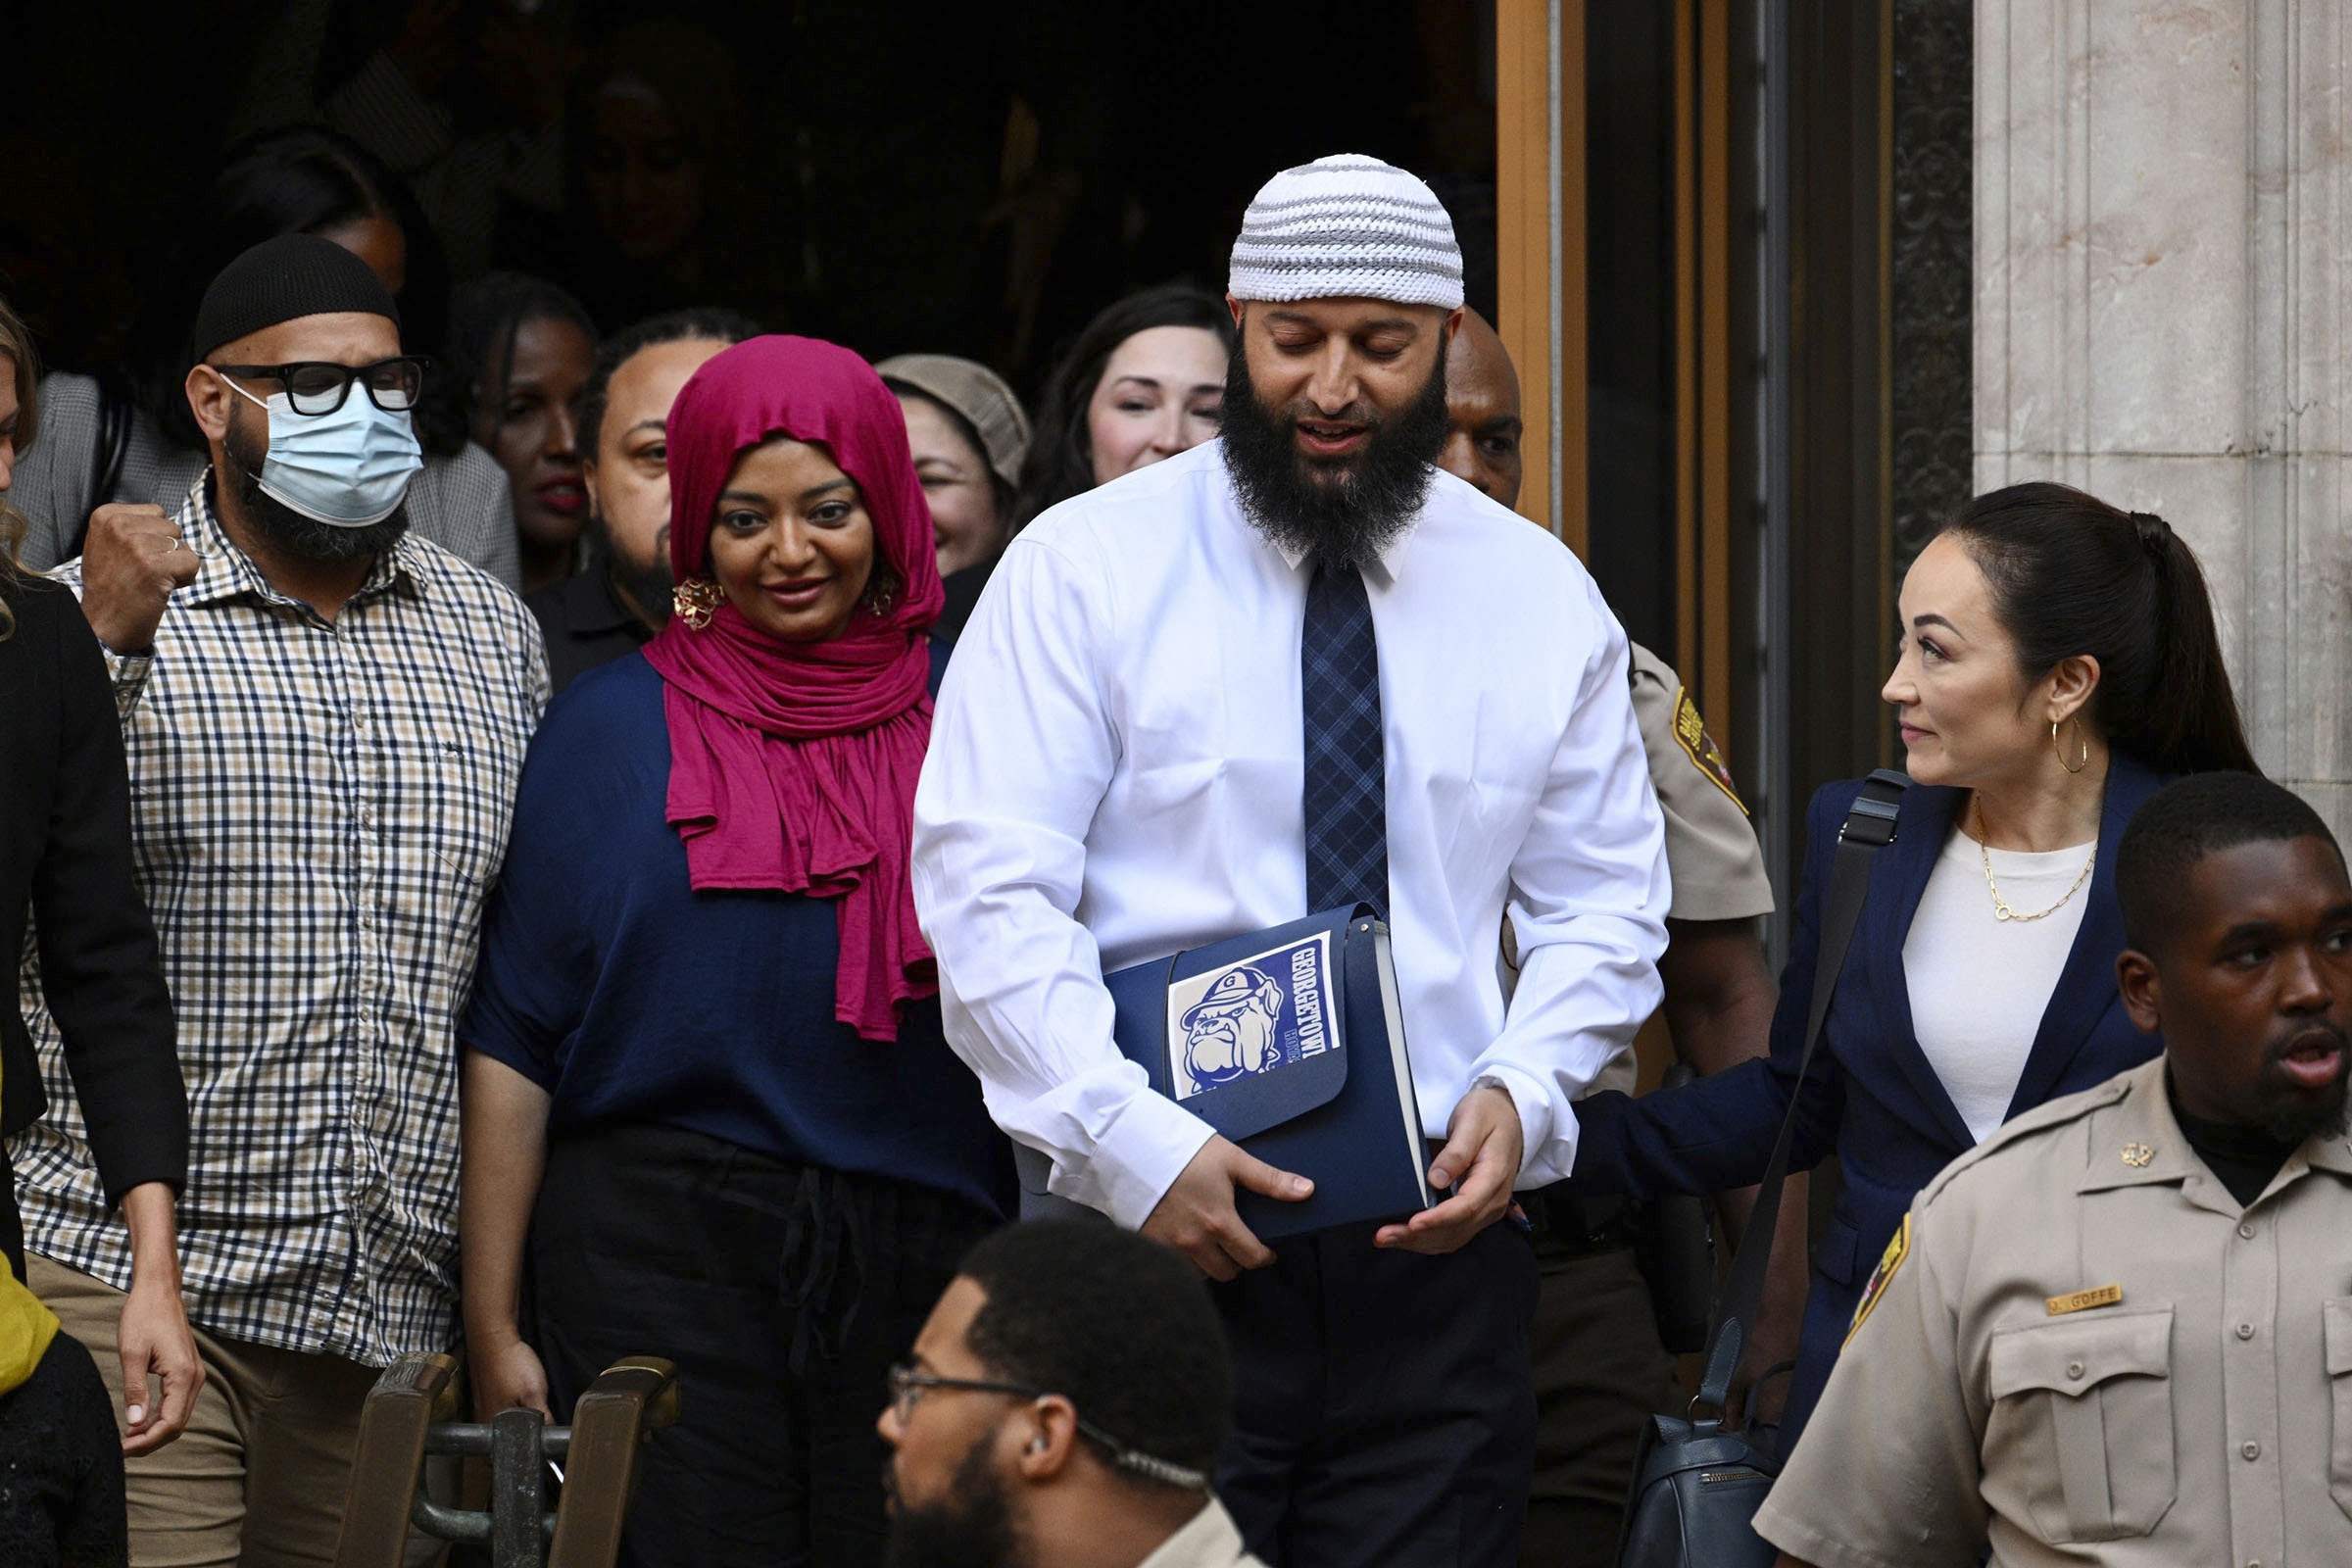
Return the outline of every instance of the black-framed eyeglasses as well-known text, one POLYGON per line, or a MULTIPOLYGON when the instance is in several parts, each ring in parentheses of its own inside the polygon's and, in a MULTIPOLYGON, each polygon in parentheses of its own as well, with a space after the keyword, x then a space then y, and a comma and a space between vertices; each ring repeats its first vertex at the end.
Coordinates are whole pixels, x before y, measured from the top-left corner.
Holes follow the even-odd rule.
POLYGON ((913 1408, 925 1393, 933 1390, 994 1394, 1031 1399, 1047 1397, 1050 1391, 1028 1384, 1002 1381, 950 1378, 923 1372, 910 1365, 893 1365, 888 1372, 888 1384, 894 1415, 903 1424, 910 1419, 913 1408))
MULTIPOLYGON (((958 1379, 927 1373, 906 1364, 890 1366, 887 1377, 893 1414, 902 1428, 910 1420, 913 1408, 927 1391, 985 1393, 1028 1399, 1054 1397, 1054 1392, 1031 1384, 997 1380, 958 1379)), ((1209 1480, 1204 1472, 1143 1453, 1082 1416, 1073 1415, 1077 1430, 1107 1453, 1114 1465, 1185 1490, 1206 1490, 1209 1480)))
POLYGON ((273 366, 213 366, 217 371, 241 378, 277 381, 285 388, 294 412, 309 416, 324 416, 338 411, 344 404, 355 381, 364 386, 369 399, 384 412, 405 413, 416 409, 431 360, 422 356, 400 356, 357 368, 329 362, 295 362, 273 366))

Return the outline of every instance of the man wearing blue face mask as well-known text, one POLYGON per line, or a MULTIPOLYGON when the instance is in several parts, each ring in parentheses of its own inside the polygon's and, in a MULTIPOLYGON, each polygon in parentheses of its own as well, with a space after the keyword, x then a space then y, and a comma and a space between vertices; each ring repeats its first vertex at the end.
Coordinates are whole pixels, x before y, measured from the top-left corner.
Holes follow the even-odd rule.
MULTIPOLYGON (((370 268, 329 241, 298 233, 264 242, 224 268, 200 307, 186 392, 213 463, 174 515, 120 507, 100 514, 81 560, 59 568, 107 651, 133 781, 136 861, 173 995, 192 1123, 182 1253, 185 1300, 208 1379, 167 1468, 133 1458, 127 1480, 133 1560, 196 1564, 322 1562, 331 1558, 361 1405, 377 1369, 404 1352, 446 1349, 454 1339, 458 1142, 453 1016, 469 990, 482 899, 503 858, 514 782, 549 687, 542 638, 523 605, 486 574, 408 532, 403 497, 420 460, 409 416, 429 367, 400 354, 395 305, 370 268)), ((122 1379, 113 1334, 130 1259, 105 1210, 80 1110, 45 1004, 28 995, 27 1011, 54 1112, 14 1144, 33 1288, 91 1349, 110 1384, 122 1379)))

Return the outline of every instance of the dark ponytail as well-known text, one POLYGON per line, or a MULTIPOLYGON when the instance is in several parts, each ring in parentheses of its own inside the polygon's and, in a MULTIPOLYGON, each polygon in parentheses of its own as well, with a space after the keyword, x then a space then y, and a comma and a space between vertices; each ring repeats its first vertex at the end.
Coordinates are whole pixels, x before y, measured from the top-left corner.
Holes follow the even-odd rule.
POLYGON ((2222 654, 2206 581, 2194 554, 2164 519, 2149 513, 2126 513, 2075 488, 2032 481, 1970 500, 1949 525, 1989 582, 1995 613, 2016 642, 2027 680, 2036 681, 2065 658, 2086 654, 2097 661, 2102 676, 2091 701, 2091 716, 2113 747, 2158 772, 2259 771, 2251 756, 2222 654))

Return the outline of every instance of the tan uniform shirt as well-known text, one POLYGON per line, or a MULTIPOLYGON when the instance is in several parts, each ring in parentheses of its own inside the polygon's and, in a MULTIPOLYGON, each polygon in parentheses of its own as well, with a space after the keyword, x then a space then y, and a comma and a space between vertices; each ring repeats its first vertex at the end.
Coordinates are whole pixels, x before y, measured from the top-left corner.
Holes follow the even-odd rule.
POLYGON ((1767 1541, 1823 1568, 1966 1568, 1989 1541, 1995 1565, 2112 1565, 2116 1568, 2304 1568, 2352 1563, 2352 1142, 2308 1142, 2244 1210, 2187 1144, 2168 1104, 2162 1058, 2023 1115, 1949 1167, 1922 1192, 1863 1298, 1854 1331, 1809 1427, 1755 1521, 1767 1541))
POLYGON ((1772 912, 1774 899, 1757 840, 1724 760, 1675 670, 1640 644, 1631 647, 1630 679, 1632 701, 1656 797, 1665 818, 1665 848, 1672 884, 1671 920, 1705 921, 1750 918, 1772 912))
POLYGON ((1137 1568, 1266 1568, 1262 1561, 1245 1551, 1239 1530, 1221 1503, 1212 1497, 1199 1513, 1139 1564, 1137 1568))
MULTIPOLYGON (((1632 702, 1654 790, 1663 814, 1672 898, 1667 917, 1674 921, 1706 921, 1750 918, 1772 912, 1774 900, 1758 843, 1724 760, 1676 671, 1640 644, 1632 644, 1630 669, 1632 702)), ((1604 1069, 1587 1092, 1614 1090, 1630 1094, 1637 1088, 1637 1063, 1630 1048, 1604 1069)))

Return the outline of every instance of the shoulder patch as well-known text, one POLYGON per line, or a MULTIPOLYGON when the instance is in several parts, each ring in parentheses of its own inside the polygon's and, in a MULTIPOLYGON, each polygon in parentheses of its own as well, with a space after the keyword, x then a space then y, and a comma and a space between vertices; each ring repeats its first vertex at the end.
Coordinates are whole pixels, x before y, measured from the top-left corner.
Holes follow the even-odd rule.
POLYGON ((1872 1274, 1859 1299, 1844 1343, 1849 1345, 1872 1312, 1908 1254, 1911 1234, 1912 1216, 1906 1212, 1872 1274))
POLYGON ((1675 739, 1696 768, 1721 790, 1745 814, 1748 810, 1737 793, 1727 762, 1720 749, 1706 730, 1703 719, 1686 686, 1678 691, 1673 725, 1675 739))

